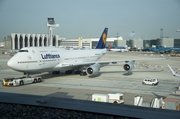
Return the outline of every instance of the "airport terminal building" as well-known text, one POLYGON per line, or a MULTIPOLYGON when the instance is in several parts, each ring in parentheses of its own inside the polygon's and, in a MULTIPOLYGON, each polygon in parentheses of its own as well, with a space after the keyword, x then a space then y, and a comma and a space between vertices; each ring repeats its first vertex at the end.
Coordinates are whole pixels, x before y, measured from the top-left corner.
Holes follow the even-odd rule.
MULTIPOLYGON (((6 49, 18 50, 24 47, 37 46, 49 46, 48 35, 44 34, 25 34, 15 33, 11 33, 11 34, 5 37, 4 38, 4 45, 6 49)), ((59 36, 58 35, 54 35, 53 38, 52 44, 55 46, 59 45, 58 44, 58 40, 59 36)))
MULTIPOLYGON (((49 38, 47 34, 27 34, 15 33, 11 33, 11 34, 5 37, 4 38, 4 47, 7 49, 18 50, 24 47, 30 47, 34 46, 35 47, 46 46, 50 46, 50 41, 48 40, 49 38)), ((53 35, 52 40, 52 46, 61 47, 74 47, 93 48, 95 47, 97 42, 100 39, 98 38, 87 38, 85 39, 80 37, 76 39, 68 39, 68 40, 64 38, 59 37, 59 35, 53 35)), ((109 44, 113 46, 121 45, 122 46, 126 46, 126 41, 123 42, 123 38, 121 37, 112 38, 107 38, 107 44, 109 44)))
MULTIPOLYGON (((72 47, 77 48, 75 47, 86 48, 95 48, 97 41, 98 43, 99 38, 82 38, 80 37, 76 39, 67 39, 59 37, 59 35, 53 35, 52 39, 52 43, 48 40, 49 38, 50 37, 46 34, 27 34, 15 33, 11 33, 11 34, 5 37, 4 38, 4 46, 6 49, 17 50, 18 50, 24 47, 29 47, 33 46, 35 47, 46 46, 50 46, 50 44, 52 44, 52 46, 61 47, 72 47)), ((154 45, 162 46, 167 47, 180 47, 180 39, 168 38, 160 38, 148 40, 140 39, 133 39, 125 40, 120 36, 121 37, 117 37, 107 38, 107 40, 106 45, 117 46, 122 46, 127 48, 131 50, 132 49, 140 50, 144 48, 150 47, 154 45)))

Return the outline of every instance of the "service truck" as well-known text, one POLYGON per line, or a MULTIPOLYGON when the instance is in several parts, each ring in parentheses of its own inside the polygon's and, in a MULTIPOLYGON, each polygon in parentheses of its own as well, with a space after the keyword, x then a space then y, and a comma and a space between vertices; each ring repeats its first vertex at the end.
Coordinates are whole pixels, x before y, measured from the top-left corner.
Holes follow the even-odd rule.
POLYGON ((117 93, 103 94, 98 94, 96 93, 92 95, 92 101, 104 102, 113 103, 123 104, 124 102, 124 97, 122 93, 117 93))
POLYGON ((26 84, 33 83, 41 82, 42 80, 42 78, 40 77, 27 77, 24 76, 20 77, 15 77, 3 78, 2 83, 3 86, 15 86, 22 85, 26 84))
POLYGON ((180 99, 176 98, 171 97, 173 98, 170 97, 166 97, 162 102, 162 109, 169 109, 173 110, 180 111, 180 99))

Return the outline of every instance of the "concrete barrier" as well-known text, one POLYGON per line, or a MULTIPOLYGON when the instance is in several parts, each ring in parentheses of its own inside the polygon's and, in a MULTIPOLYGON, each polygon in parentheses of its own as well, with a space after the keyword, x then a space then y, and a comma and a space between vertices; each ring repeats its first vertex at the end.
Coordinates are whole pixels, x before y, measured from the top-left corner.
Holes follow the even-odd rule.
POLYGON ((73 99, 69 99, 54 97, 45 96, 29 95, 22 94, 6 93, 0 93, 0 102, 7 103, 23 104, 30 105, 41 106, 46 107, 50 107, 57 108, 66 109, 78 111, 82 111, 94 113, 98 113, 111 115, 127 117, 139 118, 154 119, 162 119, 160 118, 167 119, 177 119, 180 117, 180 113, 179 111, 160 109, 153 108, 141 107, 137 106, 129 105, 122 104, 122 105, 111 103, 95 102, 91 101, 77 100, 73 99))

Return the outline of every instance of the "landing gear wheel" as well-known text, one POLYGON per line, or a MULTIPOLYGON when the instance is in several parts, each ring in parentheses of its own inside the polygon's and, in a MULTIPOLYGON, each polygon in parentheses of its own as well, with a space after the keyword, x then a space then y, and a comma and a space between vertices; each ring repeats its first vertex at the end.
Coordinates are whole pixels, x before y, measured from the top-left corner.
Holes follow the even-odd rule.
POLYGON ((72 74, 72 70, 68 70, 64 72, 66 73, 64 74, 72 74))
POLYGON ((88 74, 85 72, 80 72, 80 76, 84 76, 88 74))
POLYGON ((75 74, 80 74, 82 72, 78 70, 73 73, 75 74))
POLYGON ((83 72, 80 72, 80 76, 83 76, 83 72))
POLYGON ((52 74, 60 74, 60 71, 53 71, 52 74))
POLYGON ((41 82, 41 79, 39 77, 38 82, 41 82))
POLYGON ((37 83, 37 79, 34 79, 34 83, 37 83))
POLYGON ((20 85, 24 85, 24 82, 22 81, 20 81, 20 85))

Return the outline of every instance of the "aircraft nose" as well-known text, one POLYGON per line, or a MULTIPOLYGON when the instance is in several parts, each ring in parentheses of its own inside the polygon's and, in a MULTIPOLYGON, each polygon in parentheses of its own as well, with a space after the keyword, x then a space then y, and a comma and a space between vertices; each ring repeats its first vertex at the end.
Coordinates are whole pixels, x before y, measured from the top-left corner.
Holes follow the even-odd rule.
POLYGON ((14 66, 14 64, 12 60, 10 59, 7 63, 7 65, 11 68, 15 67, 14 66))

